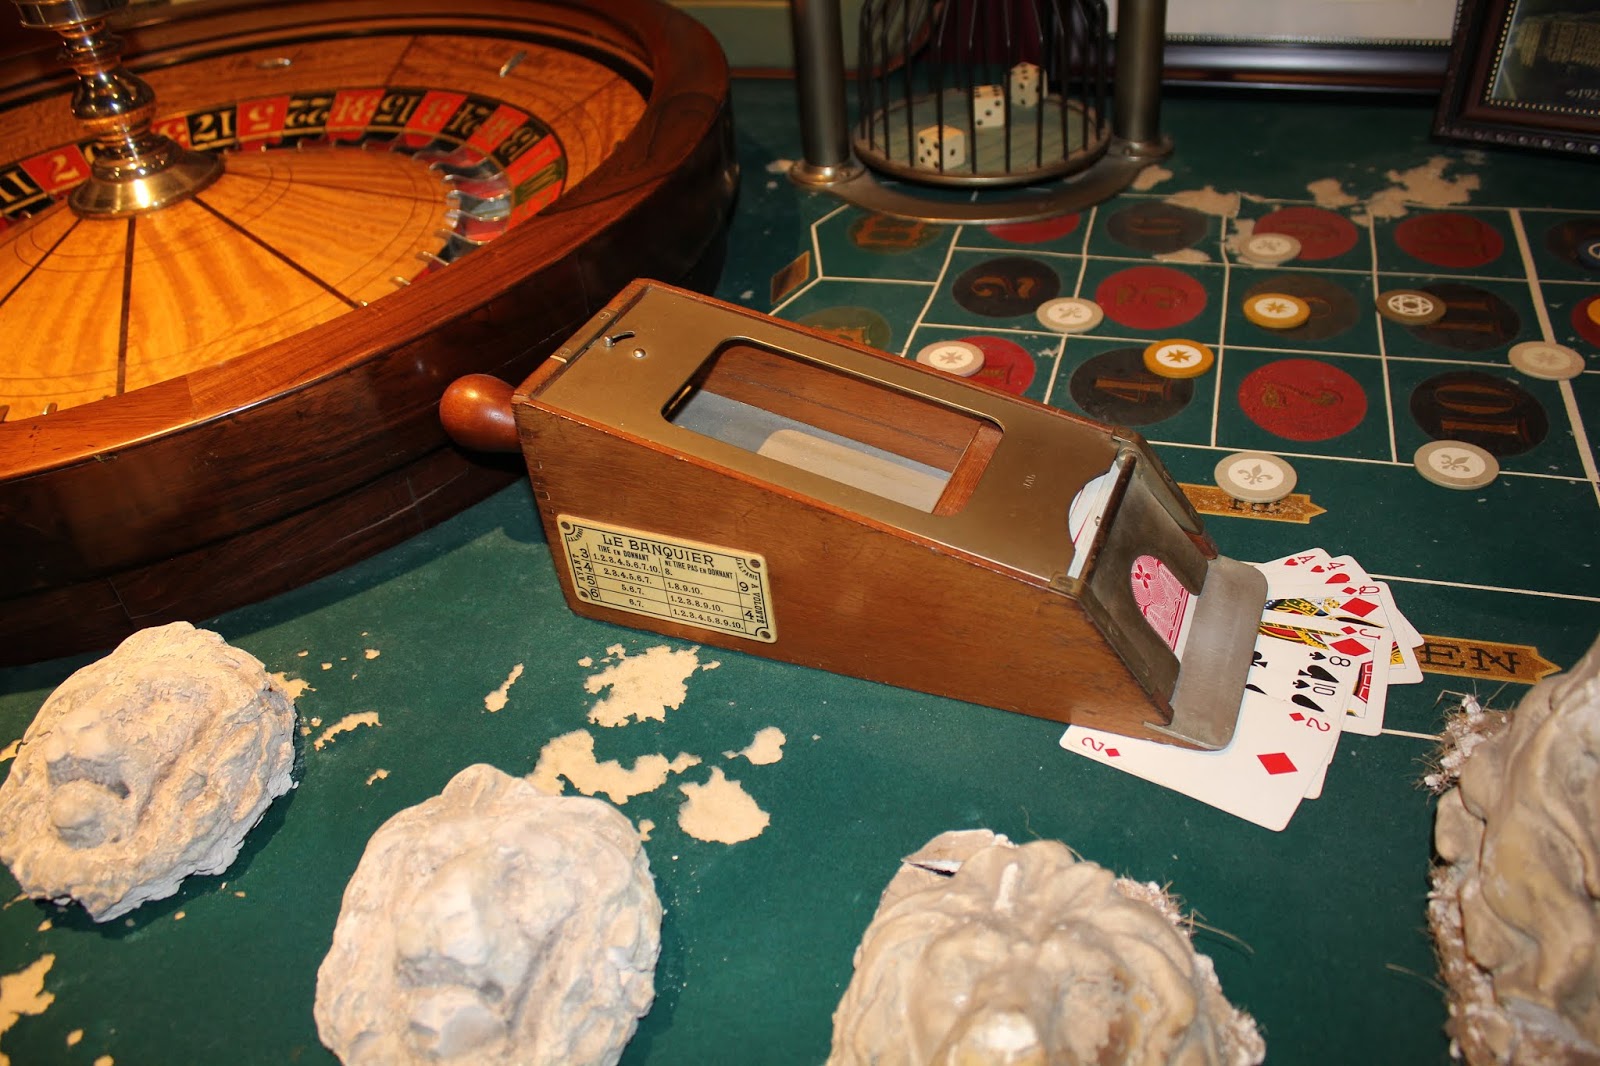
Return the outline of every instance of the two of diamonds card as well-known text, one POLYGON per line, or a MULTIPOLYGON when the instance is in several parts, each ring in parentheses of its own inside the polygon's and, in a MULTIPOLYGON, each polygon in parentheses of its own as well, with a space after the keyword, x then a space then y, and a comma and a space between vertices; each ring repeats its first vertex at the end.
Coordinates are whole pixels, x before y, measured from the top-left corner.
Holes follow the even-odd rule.
MULTIPOLYGON (((1216 752, 1196 751, 1077 726, 1068 727, 1060 742, 1066 749, 1190 796, 1272 830, 1283 830, 1303 798, 1317 798, 1342 731, 1375 736, 1381 729, 1388 685, 1409 682, 1420 637, 1395 607, 1387 586, 1373 580, 1353 559, 1315 550, 1260 565, 1269 585, 1235 733, 1228 746, 1216 752)), ((1150 593, 1164 587, 1160 575, 1136 567, 1132 578, 1139 607, 1181 658, 1187 633, 1174 632, 1172 612, 1187 621, 1196 613, 1187 599, 1173 612, 1170 597, 1150 593)))

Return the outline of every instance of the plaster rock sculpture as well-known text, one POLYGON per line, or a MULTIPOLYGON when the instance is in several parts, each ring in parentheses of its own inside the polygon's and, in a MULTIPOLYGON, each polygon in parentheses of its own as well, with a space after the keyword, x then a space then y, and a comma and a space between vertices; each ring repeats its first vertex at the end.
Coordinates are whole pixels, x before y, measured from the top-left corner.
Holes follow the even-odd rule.
POLYGON ((172 896, 185 876, 225 871, 272 800, 292 788, 295 714, 291 698, 254 657, 225 643, 218 634, 181 622, 135 632, 108 656, 75 672, 51 694, 26 732, 7 780, 0 787, 0 856, 27 895, 65 903, 75 900, 98 922, 116 918, 147 901, 172 896))
POLYGON ((1224 999, 1209 958, 1195 953, 1177 907, 1158 887, 1117 878, 1102 867, 1078 859, 1059 841, 1037 841, 1019 846, 985 829, 942 834, 908 859, 886 888, 856 955, 854 976, 835 1014, 830 1066, 919 1066, 1113 1064, 1256 1064, 1266 1051, 1252 1019, 1224 999))
POLYGON ((527 782, 480 763, 460 771, 439 795, 394 815, 373 835, 344 895, 331 949, 318 970, 315 1016, 321 1040, 346 1064, 462 1064, 614 1064, 653 1000, 662 911, 638 833, 627 819, 603 800, 545 794, 527 782))
POLYGON ((1455 1050, 1473 1064, 1600 1063, 1600 646, 1598 642, 1571 672, 1539 682, 1510 716, 1480 709, 1470 698, 1448 727, 1448 747, 1430 784, 1449 789, 1440 796, 1434 832, 1439 863, 1434 867, 1428 915, 1448 989, 1449 1030, 1455 1050))

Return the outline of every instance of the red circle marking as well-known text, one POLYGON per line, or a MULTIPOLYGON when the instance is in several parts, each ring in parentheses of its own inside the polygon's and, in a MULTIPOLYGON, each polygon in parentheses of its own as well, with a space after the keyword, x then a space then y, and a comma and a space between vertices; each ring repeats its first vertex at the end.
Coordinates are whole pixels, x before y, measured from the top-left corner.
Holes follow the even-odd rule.
POLYGON ((1360 235, 1356 226, 1342 215, 1324 208, 1312 207, 1287 207, 1275 211, 1256 221, 1253 233, 1275 233, 1294 237, 1302 244, 1298 260, 1325 260, 1335 258, 1348 252, 1355 247, 1360 235))
POLYGON ((983 384, 1016 395, 1022 395, 1032 382, 1037 368, 1033 357, 1023 348, 1013 341, 990 335, 975 335, 959 339, 978 346, 984 353, 984 365, 968 381, 983 384))
POLYGON ((1141 330, 1165 331, 1194 320, 1206 306, 1206 291, 1196 279, 1178 270, 1161 266, 1140 266, 1117 272, 1101 282, 1096 291, 1095 300, 1110 318, 1122 325, 1141 330))
POLYGON ((1596 324, 1589 316, 1590 307, 1600 302, 1600 295, 1593 295, 1582 300, 1574 307, 1571 316, 1571 323, 1576 333, 1592 346, 1600 347, 1600 324, 1596 324))
POLYGON ((1070 234, 1076 230, 1080 222, 1080 216, 1077 212, 1066 215, 1035 221, 991 225, 985 228, 989 235, 1014 243, 1025 244, 1044 243, 1070 234))
POLYGON ((1325 362, 1309 359, 1283 359, 1268 364, 1249 373, 1239 387, 1238 404, 1252 422, 1276 436, 1295 441, 1320 441, 1339 436, 1355 428, 1362 421, 1367 409, 1367 401, 1361 385, 1347 373, 1325 362))
POLYGON ((1397 225, 1394 232, 1394 239, 1400 249, 1420 261, 1435 266, 1453 269, 1463 269, 1483 266, 1497 259, 1504 251, 1504 241, 1495 229, 1476 217, 1456 212, 1442 212, 1414 216, 1397 225))

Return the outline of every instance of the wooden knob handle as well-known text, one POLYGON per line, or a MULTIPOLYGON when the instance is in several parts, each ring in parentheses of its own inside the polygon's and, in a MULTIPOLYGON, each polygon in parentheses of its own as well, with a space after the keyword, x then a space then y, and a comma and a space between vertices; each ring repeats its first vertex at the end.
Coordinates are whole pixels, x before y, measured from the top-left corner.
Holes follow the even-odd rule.
POLYGON ((501 379, 485 374, 470 374, 457 379, 448 386, 440 400, 440 420, 447 434, 458 444, 471 450, 487 452, 519 452, 520 445, 512 407, 512 386, 501 379))

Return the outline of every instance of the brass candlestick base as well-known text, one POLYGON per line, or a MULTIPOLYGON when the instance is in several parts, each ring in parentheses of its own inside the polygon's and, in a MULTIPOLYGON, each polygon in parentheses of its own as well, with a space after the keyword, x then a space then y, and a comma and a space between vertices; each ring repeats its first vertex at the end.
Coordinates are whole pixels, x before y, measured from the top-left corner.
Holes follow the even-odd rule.
POLYGON ((106 30, 107 17, 126 6, 127 0, 16 0, 23 26, 54 31, 64 39, 63 58, 80 77, 71 104, 73 114, 96 139, 91 155, 91 177, 71 193, 69 202, 75 213, 85 217, 117 217, 151 211, 184 199, 210 185, 223 171, 222 156, 192 151, 151 130, 156 100, 151 87, 120 64, 121 40, 106 30))

